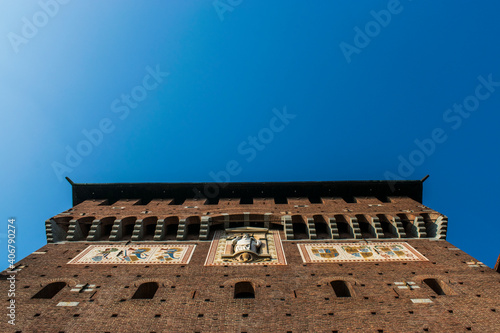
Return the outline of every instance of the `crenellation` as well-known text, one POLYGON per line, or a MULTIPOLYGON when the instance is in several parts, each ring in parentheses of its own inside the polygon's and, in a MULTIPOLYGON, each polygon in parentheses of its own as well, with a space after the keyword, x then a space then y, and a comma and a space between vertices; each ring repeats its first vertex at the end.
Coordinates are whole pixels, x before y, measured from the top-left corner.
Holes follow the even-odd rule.
MULTIPOLYGON (((446 238, 447 219, 444 215, 437 218, 432 222, 427 216, 400 213, 396 215, 367 213, 363 214, 354 214, 348 211, 348 214, 336 214, 335 223, 348 223, 350 238, 446 238)), ((57 216, 48 221, 60 221, 46 224, 46 233, 53 239, 54 230, 58 229, 59 237, 64 234, 64 229, 68 229, 66 239, 71 241, 86 239, 93 241, 105 240, 112 235, 114 240, 119 229, 112 226, 114 220, 121 220, 119 213, 113 216, 106 216, 82 217, 75 219, 70 217, 62 218, 57 216)), ((249 225, 268 225, 271 220, 279 220, 279 215, 271 213, 263 213, 259 214, 248 212, 229 216, 217 213, 207 212, 201 216, 210 216, 215 223, 221 218, 228 217, 224 223, 226 228, 230 225, 233 227, 249 225)), ((142 228, 142 222, 138 223, 134 230, 133 239, 138 240, 142 239, 145 231, 150 238, 155 239, 156 221, 162 218, 150 211, 143 211, 139 220, 146 220, 149 230, 142 228)), ((292 214, 292 228, 299 229, 298 233, 310 235, 311 229, 315 231, 318 224, 315 217, 321 215, 305 214, 292 214)), ((325 226, 319 225, 322 230, 322 238, 330 238, 332 234, 332 221, 328 224, 322 220, 325 226)), ((200 215, 184 214, 179 214, 175 216, 164 216, 168 219, 174 218, 189 219, 200 219, 200 215)), ((287 212, 279 212, 282 217, 287 212)))

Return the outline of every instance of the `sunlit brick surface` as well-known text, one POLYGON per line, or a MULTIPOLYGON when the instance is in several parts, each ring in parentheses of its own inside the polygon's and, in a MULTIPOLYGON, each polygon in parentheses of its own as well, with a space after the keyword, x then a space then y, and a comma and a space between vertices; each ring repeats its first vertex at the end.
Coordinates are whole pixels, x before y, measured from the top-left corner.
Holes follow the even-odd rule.
MULTIPOLYGON (((138 200, 122 200, 103 206, 103 200, 87 200, 49 221, 48 237, 54 237, 51 227, 60 223, 67 225, 57 239, 17 263, 16 296, 16 326, 8 325, 6 315, 1 324, 0 332, 310 332, 500 332, 500 275, 436 235, 429 236, 435 222, 443 215, 410 198, 393 196, 388 203, 368 196, 355 198, 356 203, 348 203, 343 199, 322 197, 322 203, 312 203, 306 198, 288 197, 288 204, 275 204, 273 198, 253 198, 253 204, 240 204, 238 200, 220 198, 218 205, 204 205, 204 201, 188 199, 180 205, 168 205, 172 200, 153 200, 144 205, 134 205, 138 200), (213 234, 223 228, 249 226, 253 224, 279 231, 287 265, 205 265, 213 234), (341 244, 346 243, 370 244, 377 242, 407 242, 429 261, 304 263, 297 243, 341 244), (90 245, 130 246, 171 244, 196 245, 189 263, 171 265, 67 264, 90 245), (196 235, 175 231, 169 235, 163 228, 169 223, 178 224, 193 217, 197 217, 196 235), (113 242, 109 240, 116 222, 128 217, 135 217, 133 225, 113 242), (153 281, 159 285, 152 299, 134 299, 139 285, 153 281), (51 298, 31 298, 52 282, 65 282, 66 286, 51 298), (251 282, 255 298, 233 298, 237 282, 251 282), (70 220, 75 220, 90 216, 88 228, 79 235, 71 230, 70 220), (399 235, 388 233, 392 216, 406 221, 399 235), (352 233, 334 233, 338 223, 348 223, 352 233), (92 230, 97 231, 100 224, 110 223, 95 240, 89 241, 92 230), (388 225, 378 231, 373 218, 383 219, 388 216, 388 225), (333 222, 323 229, 309 219, 318 215, 322 216, 320 223, 333 222), (332 281, 342 281, 343 290, 334 290, 332 281), (355 222, 368 224, 373 229, 355 228, 355 222), (437 281, 444 295, 439 295, 431 281, 437 281), (84 240, 67 240, 69 234, 84 240), (335 293, 346 293, 352 297, 338 297, 335 293), (207 231, 206 240, 200 240, 203 230, 207 231), (414 227, 423 220, 420 231, 414 227), (298 222, 304 224, 303 229, 295 227, 298 222)), ((11 273, 4 270, 0 284, 0 292, 7 306, 9 282, 5 280, 11 273)))

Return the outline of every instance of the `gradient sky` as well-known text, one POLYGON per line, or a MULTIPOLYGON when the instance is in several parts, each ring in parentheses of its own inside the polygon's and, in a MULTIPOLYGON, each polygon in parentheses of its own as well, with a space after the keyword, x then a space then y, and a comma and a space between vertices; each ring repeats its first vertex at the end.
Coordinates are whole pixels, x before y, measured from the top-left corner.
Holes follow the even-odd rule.
POLYGON ((71 187, 63 178, 67 176, 79 183, 118 182, 192 182, 213 181, 211 174, 224 170, 229 160, 239 161, 242 170, 229 181, 377 180, 390 178, 419 179, 430 173, 424 187, 424 204, 449 217, 448 241, 493 268, 500 250, 495 209, 499 204, 500 44, 499 1, 428 0, 354 1, 249 1, 245 0, 189 1, 77 1, 59 0, 24 1, 4 0, 0 3, 0 175, 1 179, 0 270, 7 266, 7 219, 16 217, 17 261, 46 244, 44 220, 71 207, 71 187), (271 118, 285 110, 290 116, 282 123, 273 123, 275 131, 269 131, 271 118), (85 133, 94 133, 94 144, 88 145, 85 133), (248 137, 257 137, 256 150, 248 137), (101 138, 94 129, 105 130, 101 138), (78 150, 87 156, 74 157, 78 150))

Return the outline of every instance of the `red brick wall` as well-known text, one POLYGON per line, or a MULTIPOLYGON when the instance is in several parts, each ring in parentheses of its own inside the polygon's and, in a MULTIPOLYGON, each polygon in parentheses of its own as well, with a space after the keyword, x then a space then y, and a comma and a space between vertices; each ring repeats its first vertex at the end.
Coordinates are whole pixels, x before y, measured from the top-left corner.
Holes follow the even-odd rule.
MULTIPOLYGON (((466 263, 476 260, 462 251, 449 249, 454 247, 446 241, 408 240, 410 244, 427 257, 429 262, 396 262, 325 264, 303 264, 295 241, 283 241, 288 265, 263 267, 204 267, 204 262, 211 242, 182 242, 198 244, 190 263, 186 265, 116 265, 87 265, 66 265, 68 261, 91 243, 48 244, 40 250, 47 254, 33 254, 19 262, 27 267, 17 273, 16 289, 17 321, 15 328, 8 326, 4 317, 2 332, 195 332, 330 332, 334 331, 389 332, 453 332, 467 331, 467 327, 476 332, 500 332, 499 275, 488 267, 471 267, 466 263), (157 281, 161 285, 153 300, 131 300, 140 282, 157 281), (70 284, 52 299, 30 299, 43 286, 53 281, 64 281, 70 284), (328 282, 335 279, 351 281, 355 296, 349 299, 337 299, 328 282), (244 280, 253 282, 256 287, 256 299, 233 299, 234 283, 244 280), (427 277, 439 278, 452 289, 453 295, 437 295, 421 281, 427 277), (97 285, 96 292, 85 293, 70 292, 71 286, 87 283, 97 285), (414 282, 422 288, 414 290, 399 290, 393 282, 414 282), (411 298, 430 298, 434 303, 424 304, 412 304, 411 298), (77 307, 56 307, 59 301, 80 302, 77 307)), ((6 300, 8 283, 2 279, 0 292, 6 300)))
MULTIPOLYGON (((282 232, 283 245, 288 264, 284 266, 218 266, 206 267, 204 264, 211 241, 182 241, 197 246, 190 263, 185 265, 70 265, 66 264, 92 242, 65 242, 47 245, 38 251, 46 254, 32 254, 18 263, 24 266, 17 274, 16 287, 16 327, 8 325, 6 315, 0 324, 0 332, 284 332, 468 332, 500 332, 499 275, 494 270, 477 264, 476 260, 443 240, 419 239, 396 240, 406 241, 428 258, 429 262, 398 262, 323 264, 303 264, 295 241, 286 241, 282 232), (69 284, 52 299, 30 299, 44 286, 53 281, 63 281, 69 284), (156 281, 161 285, 152 300, 131 299, 138 286, 147 281, 156 281), (239 281, 251 281, 255 287, 256 299, 233 299, 234 284, 239 281), (354 296, 350 298, 337 298, 329 282, 340 278, 350 283, 354 296), (444 282, 451 292, 447 295, 437 295, 421 281, 427 278, 435 278, 444 282), (96 284, 94 291, 78 293, 70 290, 75 284, 96 284), (398 289, 394 282, 414 282, 419 289, 398 289), (74 307, 56 307, 60 301, 80 303, 74 307), (430 299, 433 303, 415 304, 410 299, 430 299)), ((373 198, 359 198, 357 203, 346 203, 343 199, 323 199, 323 204, 311 204, 305 199, 289 199, 288 205, 275 205, 272 199, 254 199, 254 205, 240 205, 238 200, 221 200, 219 205, 205 205, 201 202, 187 202, 180 206, 168 205, 169 200, 155 200, 146 205, 132 205, 135 201, 123 201, 100 207, 101 201, 87 201, 56 217, 77 217, 135 216, 139 219, 149 216, 165 217, 217 216, 222 213, 239 214, 246 212, 258 214, 271 213, 276 216, 299 214, 308 217, 318 214, 329 216, 344 214, 353 217, 357 214, 419 215, 429 213, 434 220, 440 214, 408 198, 394 198, 392 203, 383 203, 373 198), (183 208, 196 205, 200 208, 183 208), (309 207, 293 207, 305 204, 309 207)), ((4 270, 0 285, 0 293, 4 298, 4 312, 7 304, 9 284, 4 270)))

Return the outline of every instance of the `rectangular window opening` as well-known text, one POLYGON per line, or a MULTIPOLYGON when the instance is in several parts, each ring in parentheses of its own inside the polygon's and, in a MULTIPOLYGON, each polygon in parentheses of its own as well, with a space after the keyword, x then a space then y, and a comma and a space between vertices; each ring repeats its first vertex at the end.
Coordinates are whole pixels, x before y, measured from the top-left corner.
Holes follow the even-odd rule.
POLYGON ((323 199, 322 201, 321 197, 317 196, 310 196, 312 197, 308 197, 309 202, 312 204, 323 204, 323 199))
POLYGON ((288 204, 287 198, 285 197, 275 197, 274 200, 275 204, 288 204))
POLYGON ((219 198, 207 198, 207 199, 204 204, 205 205, 218 205, 219 201, 219 198))
POLYGON ((253 198, 251 197, 244 197, 240 198, 240 204, 245 204, 249 205, 253 204, 253 198))
POLYGON ((171 205, 181 205, 185 202, 185 198, 175 197, 177 198, 172 199, 172 201, 168 204, 171 205))

